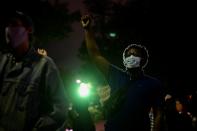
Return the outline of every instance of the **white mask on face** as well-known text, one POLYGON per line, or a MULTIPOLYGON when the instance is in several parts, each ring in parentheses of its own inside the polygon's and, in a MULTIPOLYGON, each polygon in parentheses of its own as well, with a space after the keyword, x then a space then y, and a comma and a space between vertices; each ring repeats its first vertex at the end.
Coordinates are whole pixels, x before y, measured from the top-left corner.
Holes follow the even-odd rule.
POLYGON ((123 63, 126 68, 135 68, 140 67, 141 58, 133 55, 130 56, 123 59, 123 63))
POLYGON ((5 35, 6 39, 6 42, 11 45, 11 47, 15 48, 17 47, 25 41, 29 40, 28 39, 28 33, 24 27, 8 27, 5 29, 5 33, 6 37, 5 35))

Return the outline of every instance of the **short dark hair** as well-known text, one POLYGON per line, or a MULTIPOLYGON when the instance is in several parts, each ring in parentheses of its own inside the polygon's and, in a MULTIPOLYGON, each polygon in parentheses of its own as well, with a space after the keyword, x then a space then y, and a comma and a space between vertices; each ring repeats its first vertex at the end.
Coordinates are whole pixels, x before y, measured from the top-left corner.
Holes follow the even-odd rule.
POLYGON ((33 22, 30 16, 27 15, 22 12, 18 11, 12 11, 14 12, 10 12, 8 15, 7 20, 7 24, 11 23, 16 19, 20 19, 24 26, 27 27, 32 27, 33 29, 33 22))
POLYGON ((123 58, 124 60, 126 56, 125 56, 128 50, 133 49, 137 49, 141 55, 140 57, 142 58, 141 65, 143 67, 145 67, 147 65, 149 56, 148 51, 145 46, 138 44, 132 44, 128 45, 125 49, 123 53, 123 58))

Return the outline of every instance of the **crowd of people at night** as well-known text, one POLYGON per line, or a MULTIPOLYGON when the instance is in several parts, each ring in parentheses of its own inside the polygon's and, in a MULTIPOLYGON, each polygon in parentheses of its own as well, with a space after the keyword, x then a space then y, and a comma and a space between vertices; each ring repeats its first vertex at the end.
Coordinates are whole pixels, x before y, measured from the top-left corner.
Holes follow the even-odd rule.
MULTIPOLYGON (((6 18, 5 34, 6 50, 1 51, 0 56, 0 131, 100 131, 97 127, 93 117, 97 112, 93 112, 94 105, 87 103, 78 104, 74 102, 74 106, 71 106, 72 103, 66 90, 58 68, 53 59, 47 55, 46 49, 38 49, 33 46, 37 43, 33 43, 34 27, 32 18, 22 12, 15 11, 6 18)), ((103 122, 103 131, 132 131, 136 130, 143 131, 195 131, 197 128, 197 111, 196 107, 197 99, 197 89, 186 94, 177 96, 176 92, 169 93, 164 90, 162 82, 158 79, 145 73, 146 66, 150 56, 148 49, 142 44, 131 44, 127 46, 123 52, 122 57, 123 64, 125 68, 121 69, 107 60, 100 51, 95 40, 94 31, 92 27, 93 19, 90 15, 85 15, 81 17, 80 23, 85 35, 85 42, 88 53, 91 60, 103 75, 110 90, 107 99, 97 103, 100 108, 98 108, 99 112, 104 117, 99 117, 103 122)))

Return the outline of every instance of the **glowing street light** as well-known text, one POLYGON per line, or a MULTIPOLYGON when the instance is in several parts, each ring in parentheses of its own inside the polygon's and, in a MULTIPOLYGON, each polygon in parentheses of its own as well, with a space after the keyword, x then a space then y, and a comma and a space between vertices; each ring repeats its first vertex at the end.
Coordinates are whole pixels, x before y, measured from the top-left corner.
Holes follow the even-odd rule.
POLYGON ((76 82, 76 83, 80 84, 78 83, 81 83, 81 80, 77 79, 76 82))
POLYGON ((78 92, 81 97, 85 97, 89 96, 90 92, 91 85, 89 84, 91 83, 84 83, 79 80, 75 81, 79 84, 78 92))
POLYGON ((109 35, 110 37, 114 38, 118 35, 114 32, 110 32, 109 35))

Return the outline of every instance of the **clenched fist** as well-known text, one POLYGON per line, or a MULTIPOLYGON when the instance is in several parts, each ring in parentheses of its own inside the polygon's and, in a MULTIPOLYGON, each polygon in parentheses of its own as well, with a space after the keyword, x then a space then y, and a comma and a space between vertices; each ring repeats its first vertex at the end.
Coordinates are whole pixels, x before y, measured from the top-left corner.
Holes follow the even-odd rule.
POLYGON ((85 29, 89 29, 92 23, 92 17, 89 15, 85 15, 81 17, 81 23, 83 28, 85 29))

